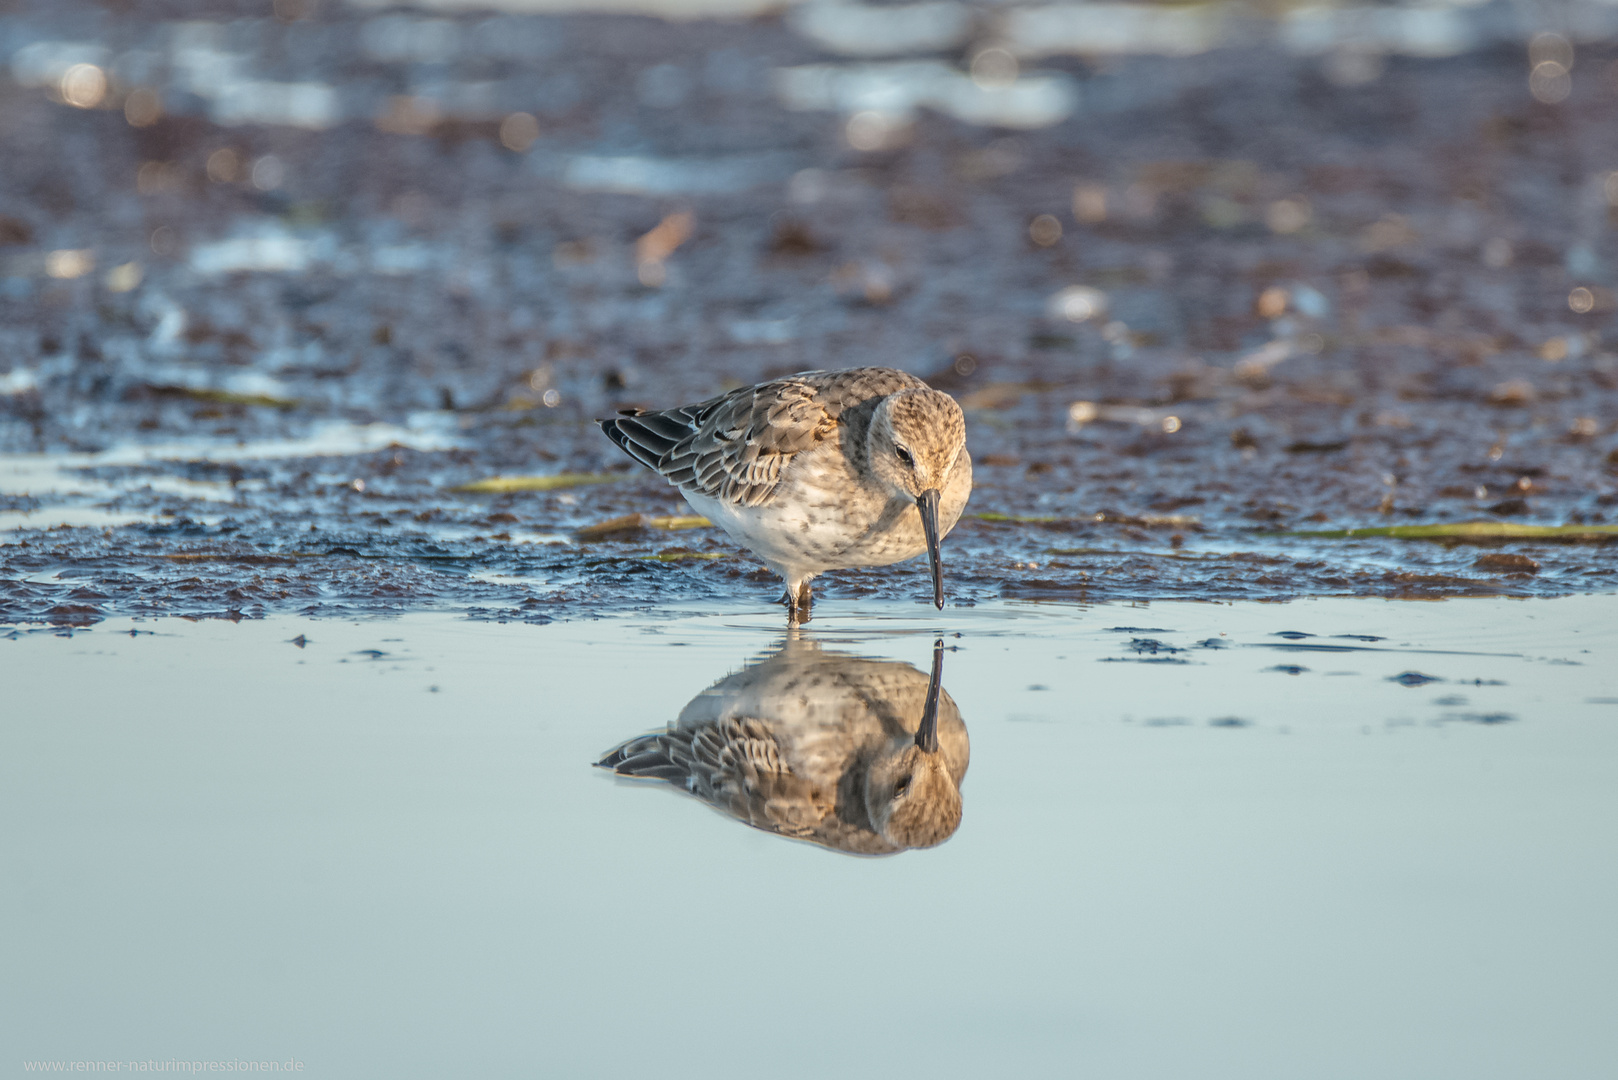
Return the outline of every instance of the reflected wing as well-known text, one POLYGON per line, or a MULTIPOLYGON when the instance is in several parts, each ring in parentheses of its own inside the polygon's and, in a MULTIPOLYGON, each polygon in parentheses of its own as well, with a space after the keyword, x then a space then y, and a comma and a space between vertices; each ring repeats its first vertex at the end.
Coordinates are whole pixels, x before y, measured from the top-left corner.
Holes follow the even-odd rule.
POLYGON ((647 412, 601 421, 604 432, 622 449, 681 488, 743 506, 757 506, 768 500, 795 456, 821 443, 835 432, 842 412, 854 404, 924 383, 904 373, 885 369, 855 369, 836 372, 808 372, 745 388, 690 406, 658 412, 647 412))
POLYGON ((877 854, 896 850, 871 831, 839 820, 836 810, 836 794, 793 772, 767 721, 746 717, 728 717, 695 729, 677 729, 633 739, 612 751, 598 763, 620 775, 668 780, 740 821, 766 831, 851 852, 877 854))
POLYGON ((793 773, 767 723, 749 718, 729 718, 699 728, 676 730, 645 736, 622 745, 598 763, 621 775, 662 779, 682 787, 741 821, 773 832, 806 838, 815 832, 821 820, 833 811, 835 792, 823 792, 814 784, 793 773))

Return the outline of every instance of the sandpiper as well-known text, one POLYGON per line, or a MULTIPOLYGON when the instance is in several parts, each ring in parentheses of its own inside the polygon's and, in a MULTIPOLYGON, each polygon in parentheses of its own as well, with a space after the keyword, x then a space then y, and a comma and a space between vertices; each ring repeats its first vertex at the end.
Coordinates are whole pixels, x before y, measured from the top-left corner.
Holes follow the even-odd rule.
POLYGON ((617 418, 600 421, 603 431, 623 450, 676 485, 690 505, 752 551, 785 580, 790 622, 808 621, 812 601, 811 578, 830 569, 887 565, 926 553, 930 556, 934 604, 944 606, 939 542, 958 521, 973 487, 971 461, 965 446, 964 415, 955 400, 913 376, 887 367, 807 372, 739 389, 694 405, 662 411, 627 410, 617 418))
POLYGON ((851 853, 877 855, 939 844, 956 832, 962 812, 960 785, 968 767, 970 750, 966 729, 954 701, 941 689, 942 641, 935 643, 931 676, 905 663, 861 658, 823 650, 789 630, 787 639, 775 654, 717 683, 689 703, 668 730, 626 741, 596 763, 624 776, 665 780, 753 827, 851 853))

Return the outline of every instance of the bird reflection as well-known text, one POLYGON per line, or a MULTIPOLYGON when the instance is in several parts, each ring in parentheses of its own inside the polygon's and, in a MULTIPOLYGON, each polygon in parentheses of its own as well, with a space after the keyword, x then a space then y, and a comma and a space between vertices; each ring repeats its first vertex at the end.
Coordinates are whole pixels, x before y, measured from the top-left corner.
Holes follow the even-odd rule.
POLYGON ((940 686, 943 643, 935 643, 931 677, 908 664, 825 651, 793 630, 775 653, 710 687, 690 702, 667 730, 629 740, 606 754, 598 764, 622 776, 666 780, 731 816, 757 828, 850 853, 877 855, 937 845, 954 834, 963 813, 960 786, 969 762, 968 734, 955 703, 940 686))

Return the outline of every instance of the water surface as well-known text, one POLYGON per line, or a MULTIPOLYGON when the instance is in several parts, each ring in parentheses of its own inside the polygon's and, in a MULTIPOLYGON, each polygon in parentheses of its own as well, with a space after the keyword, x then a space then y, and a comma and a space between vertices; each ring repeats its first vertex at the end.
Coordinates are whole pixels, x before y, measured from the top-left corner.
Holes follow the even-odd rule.
POLYGON ((783 644, 778 611, 701 608, 538 626, 415 614, 395 620, 107 621, 90 630, 17 631, 0 643, 8 706, 0 726, 0 834, 4 1044, 20 1059, 299 1058, 312 1076, 729 1075, 977 1076, 1008 1071, 1120 1077, 1592 1077, 1614 1056, 1617 869, 1609 853, 1618 811, 1618 633, 1612 596, 1554 600, 1111 606, 993 603, 940 615, 922 606, 871 604, 824 610, 804 635, 824 651, 928 672, 937 636, 945 639, 942 682, 971 738, 959 830, 935 849, 856 857, 748 827, 663 783, 619 780, 592 764, 626 737, 664 727, 708 688, 783 644))

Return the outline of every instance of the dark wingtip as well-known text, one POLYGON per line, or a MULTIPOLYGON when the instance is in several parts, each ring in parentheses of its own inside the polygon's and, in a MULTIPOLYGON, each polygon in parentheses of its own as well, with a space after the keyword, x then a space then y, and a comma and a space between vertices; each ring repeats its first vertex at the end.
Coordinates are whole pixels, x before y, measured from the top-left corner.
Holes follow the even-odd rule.
POLYGON ((619 449, 638 462, 656 471, 658 467, 658 454, 651 449, 639 445, 625 425, 634 422, 632 418, 613 418, 597 420, 603 432, 619 449))

